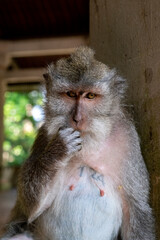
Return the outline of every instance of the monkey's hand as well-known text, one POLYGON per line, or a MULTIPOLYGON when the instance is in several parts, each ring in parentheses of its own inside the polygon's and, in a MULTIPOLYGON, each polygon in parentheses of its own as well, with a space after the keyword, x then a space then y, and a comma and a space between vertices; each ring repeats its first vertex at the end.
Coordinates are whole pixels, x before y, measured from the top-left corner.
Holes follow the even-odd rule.
POLYGON ((82 140, 80 136, 80 132, 75 130, 72 128, 67 128, 59 130, 59 133, 60 137, 63 141, 65 145, 66 149, 66 155, 69 156, 70 156, 75 153, 81 150, 82 146, 82 140))
MULTIPOLYGON (((66 163, 72 156, 72 155, 81 150, 82 146, 82 140, 80 137, 80 132, 75 130, 72 128, 62 128, 64 129, 59 129, 58 133, 49 141, 45 149, 39 158, 33 159, 32 163, 38 160, 41 166, 40 165, 40 169, 46 169, 46 171, 48 171, 47 169, 50 169, 51 165, 53 166, 53 162, 60 163, 66 163)), ((30 164, 29 167, 31 167, 30 164)))
POLYGON ((56 169, 63 166, 65 167, 68 163, 74 154, 81 150, 82 146, 82 140, 80 136, 80 132, 75 130, 72 128, 64 128, 59 130, 57 134, 51 139, 40 158, 38 158, 38 161, 41 166, 39 168, 44 170, 47 172, 47 176, 52 168, 54 173, 56 169))

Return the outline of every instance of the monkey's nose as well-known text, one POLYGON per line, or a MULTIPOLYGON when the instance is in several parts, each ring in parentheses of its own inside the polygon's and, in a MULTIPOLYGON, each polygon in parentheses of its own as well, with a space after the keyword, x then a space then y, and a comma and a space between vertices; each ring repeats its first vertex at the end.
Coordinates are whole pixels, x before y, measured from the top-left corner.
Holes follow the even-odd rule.
POLYGON ((75 125, 78 126, 83 122, 82 116, 75 115, 75 117, 74 115, 72 119, 75 125))
POLYGON ((80 119, 78 119, 75 117, 73 117, 73 120, 77 125, 80 121, 80 119))
POLYGON ((82 119, 82 115, 78 113, 77 113, 73 115, 73 121, 76 123, 80 122, 82 119))
POLYGON ((76 124, 78 121, 74 118, 73 119, 73 120, 76 124))

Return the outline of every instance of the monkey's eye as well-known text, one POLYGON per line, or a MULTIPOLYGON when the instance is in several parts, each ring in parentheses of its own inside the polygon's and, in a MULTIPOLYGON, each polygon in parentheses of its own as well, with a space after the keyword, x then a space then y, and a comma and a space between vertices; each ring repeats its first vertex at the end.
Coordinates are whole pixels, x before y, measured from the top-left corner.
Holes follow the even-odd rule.
POLYGON ((93 93, 89 93, 85 96, 89 99, 94 99, 96 96, 97 95, 93 93))
POLYGON ((76 97, 76 93, 72 91, 69 91, 66 93, 69 97, 74 98, 76 97))

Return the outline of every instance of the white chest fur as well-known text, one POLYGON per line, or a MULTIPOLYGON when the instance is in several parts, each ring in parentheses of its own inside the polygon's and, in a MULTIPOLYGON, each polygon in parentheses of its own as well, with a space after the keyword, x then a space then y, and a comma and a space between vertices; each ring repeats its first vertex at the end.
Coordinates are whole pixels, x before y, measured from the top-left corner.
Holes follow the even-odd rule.
POLYGON ((69 174, 66 181, 63 186, 61 193, 57 193, 57 196, 52 206, 39 218, 39 222, 41 231, 40 235, 38 239, 45 240, 98 240, 96 239, 105 240, 113 240, 118 233, 121 224, 122 214, 121 203, 119 197, 114 190, 114 186, 110 179, 105 178, 100 174, 96 172, 92 169, 85 166, 81 166, 77 168, 74 174, 69 174), (45 222, 42 220, 45 219, 45 222))

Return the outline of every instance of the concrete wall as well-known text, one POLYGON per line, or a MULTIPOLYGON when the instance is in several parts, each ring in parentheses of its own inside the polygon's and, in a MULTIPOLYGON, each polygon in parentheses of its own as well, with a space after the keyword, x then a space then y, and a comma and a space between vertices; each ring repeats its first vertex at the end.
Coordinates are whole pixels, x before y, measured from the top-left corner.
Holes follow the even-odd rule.
POLYGON ((139 134, 141 138, 143 155, 149 171, 151 179, 151 203, 155 211, 157 222, 157 231, 158 239, 160 239, 160 12, 160 0, 134 0, 136 1, 124 0, 119 1, 115 0, 90 0, 90 45, 96 50, 97 58, 112 67, 116 67, 121 74, 129 80, 129 97, 130 101, 134 106, 134 116, 136 121, 139 134))

